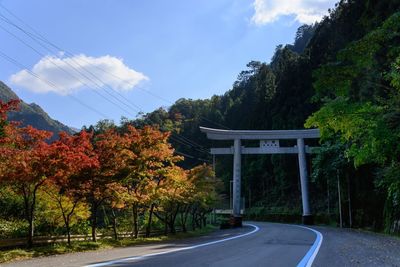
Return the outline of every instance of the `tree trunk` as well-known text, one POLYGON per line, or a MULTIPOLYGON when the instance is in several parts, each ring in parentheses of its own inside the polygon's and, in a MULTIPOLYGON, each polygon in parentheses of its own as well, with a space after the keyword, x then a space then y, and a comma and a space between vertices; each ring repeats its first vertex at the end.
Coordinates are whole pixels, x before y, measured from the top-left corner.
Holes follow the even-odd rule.
POLYGON ((28 223, 28 227, 27 244, 28 248, 32 248, 33 246, 34 226, 34 210, 35 202, 34 204, 35 199, 34 197, 32 203, 30 203, 29 198, 28 194, 27 196, 25 189, 24 192, 24 199, 25 213, 25 217, 28 223))
POLYGON ((170 233, 172 234, 176 234, 175 224, 170 222, 169 225, 170 233))
POLYGON ((344 227, 343 226, 342 213, 341 200, 341 196, 340 183, 339 172, 337 172, 337 180, 338 196, 338 200, 339 216, 339 220, 340 228, 344 227))
POLYGON ((96 232, 97 228, 96 223, 97 225, 97 220, 96 215, 93 219, 92 217, 92 223, 91 227, 92 233, 92 240, 93 242, 97 242, 97 237, 96 232))
POLYGON ((133 204, 132 208, 133 218, 133 232, 134 238, 138 238, 138 211, 137 204, 133 204))
POLYGON ((175 224, 176 220, 180 207, 179 203, 176 208, 174 213, 172 215, 171 213, 171 218, 169 223, 170 227, 170 230, 172 234, 175 234, 176 233, 175 224))
POLYGON ((351 199, 350 184, 350 178, 348 177, 347 176, 348 180, 348 201, 349 217, 349 227, 352 228, 352 216, 351 203, 351 199))
POLYGON ((195 220, 196 226, 201 229, 202 229, 202 221, 201 214, 200 212, 197 216, 196 214, 195 220))
POLYGON ((145 237, 149 237, 150 235, 151 229, 152 219, 154 208, 154 204, 153 205, 152 203, 149 211, 149 215, 148 224, 147 224, 145 237))
POLYGON ((329 176, 327 179, 327 210, 329 218, 330 221, 330 193, 329 180, 329 176))
POLYGON ((168 235, 168 213, 166 213, 165 217, 164 221, 165 219, 164 224, 164 234, 167 235, 168 235))
POLYGON ((112 214, 112 224, 114 236, 115 241, 116 240, 118 240, 117 222, 117 218, 115 213, 113 208, 112 210, 111 208, 112 214))
POLYGON ((34 223, 33 212, 32 212, 31 216, 28 216, 28 231, 27 244, 29 248, 32 248, 33 246, 34 227, 34 223))
POLYGON ((180 215, 180 221, 182 229, 182 230, 185 234, 187 232, 185 220, 184 222, 184 215, 182 212, 180 215))
POLYGON ((187 222, 188 208, 186 207, 180 215, 180 219, 182 230, 185 234, 187 232, 186 223, 187 222))
POLYGON ((97 208, 98 208, 96 203, 92 203, 91 223, 92 236, 92 240, 93 242, 97 242, 96 229, 97 231, 97 208))
POLYGON ((184 226, 186 232, 187 230, 187 226, 186 228, 188 218, 189 216, 189 212, 190 208, 187 208, 184 215, 184 226))
POLYGON ((69 247, 71 244, 71 235, 69 223, 70 222, 66 223, 67 236, 67 240, 69 247))
POLYGON ((196 215, 195 211, 193 212, 192 213, 192 230, 195 231, 196 229, 196 215))
POLYGON ((169 226, 170 232, 171 234, 175 234, 176 233, 175 224, 174 220, 171 219, 169 222, 169 226))

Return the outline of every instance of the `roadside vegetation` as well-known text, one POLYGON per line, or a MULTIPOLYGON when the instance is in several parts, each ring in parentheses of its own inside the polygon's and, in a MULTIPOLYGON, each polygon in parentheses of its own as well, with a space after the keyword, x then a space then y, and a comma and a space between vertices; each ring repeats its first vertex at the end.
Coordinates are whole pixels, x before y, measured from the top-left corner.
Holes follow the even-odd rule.
MULTIPOLYGON (((111 235, 116 241, 128 233, 132 238, 137 239, 140 231, 148 239, 155 230, 164 234, 175 234, 178 226, 184 234, 188 229, 195 230, 206 226, 206 216, 212 209, 219 196, 217 191, 220 184, 210 166, 201 165, 185 170, 177 165, 184 158, 175 154, 174 150, 168 142, 169 132, 161 132, 157 127, 145 126, 138 129, 127 123, 120 127, 102 122, 95 126, 73 135, 60 133, 58 139, 50 143, 51 133, 30 127, 19 127, 18 123, 6 121, 7 112, 18 109, 18 100, 5 103, 0 102, 0 205, 0 235, 3 245, 14 246, 11 239, 7 245, 7 238, 26 236, 26 245, 31 249, 35 244, 35 236, 49 236, 65 235, 70 249, 74 249, 71 240, 71 234, 91 235, 91 240, 96 243, 99 232, 104 236, 111 235)), ((65 245, 55 245, 56 250, 64 249, 65 245)), ((81 248, 83 243, 77 243, 76 248, 81 248)), ((101 241, 105 244, 111 244, 111 241, 101 241)))
POLYGON ((189 231, 185 233, 181 232, 177 233, 174 235, 164 235, 152 237, 124 238, 118 240, 112 239, 101 239, 96 242, 90 241, 74 241, 69 244, 64 242, 48 245, 38 246, 31 248, 19 248, 4 250, 0 250, 0 263, 18 260, 28 259, 36 257, 55 255, 76 252, 81 252, 114 248, 134 246, 141 244, 155 244, 161 242, 170 242, 185 238, 190 238, 205 235, 217 229, 216 226, 208 225, 200 229, 200 228, 193 231, 189 231))

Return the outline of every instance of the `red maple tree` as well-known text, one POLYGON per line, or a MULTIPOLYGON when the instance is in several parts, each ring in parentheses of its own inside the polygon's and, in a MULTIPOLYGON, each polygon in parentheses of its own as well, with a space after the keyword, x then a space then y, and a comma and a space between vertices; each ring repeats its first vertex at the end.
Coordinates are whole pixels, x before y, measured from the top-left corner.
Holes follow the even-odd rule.
POLYGON ((85 196, 88 189, 85 185, 85 181, 79 176, 82 170, 86 169, 97 168, 99 165, 98 159, 91 143, 91 139, 93 135, 81 130, 79 134, 72 136, 65 133, 59 133, 59 139, 51 145, 52 152, 53 166, 56 171, 52 179, 48 179, 47 182, 51 189, 56 188, 58 192, 54 194, 54 190, 48 190, 47 192, 50 197, 55 200, 62 214, 67 234, 68 245, 70 242, 70 237, 71 229, 70 225, 71 219, 74 214, 76 207, 85 200, 85 196), (72 206, 65 204, 64 199, 67 198, 72 202, 72 206))
MULTIPOLYGON (((71 178, 83 168, 90 168, 98 166, 97 159, 92 151, 93 150, 90 141, 90 137, 87 133, 83 132, 76 136, 70 136, 65 133, 60 133, 58 141, 50 144, 49 139, 53 134, 47 131, 39 130, 31 126, 23 127, 17 127, 18 123, 7 123, 7 112, 16 109, 20 100, 14 100, 7 103, 0 102, 0 119, 2 135, 0 135, 0 183, 5 184, 18 194, 23 198, 25 218, 28 224, 28 231, 27 242, 29 247, 33 246, 34 224, 38 189, 50 182, 60 188, 60 192, 64 192, 69 194, 74 191, 71 178)), ((67 212, 65 211, 65 223, 69 233, 69 218, 73 209, 67 212)))
POLYGON ((92 141, 97 158, 99 164, 95 167, 87 168, 82 170, 80 176, 84 180, 83 184, 86 189, 86 193, 85 197, 89 204, 91 209, 92 240, 96 242, 97 218, 97 213, 100 206, 106 201, 118 197, 119 191, 124 191, 124 189, 119 182, 121 178, 121 172, 123 171, 126 164, 126 160, 131 157, 130 153, 126 148, 125 139, 115 131, 110 129, 96 136, 93 136, 92 141))

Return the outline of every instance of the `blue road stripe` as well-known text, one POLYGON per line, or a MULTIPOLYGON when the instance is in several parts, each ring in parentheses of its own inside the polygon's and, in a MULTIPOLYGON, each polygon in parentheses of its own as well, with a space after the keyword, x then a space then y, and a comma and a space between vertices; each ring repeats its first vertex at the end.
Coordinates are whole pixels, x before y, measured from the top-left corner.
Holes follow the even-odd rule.
POLYGON ((301 226, 297 225, 297 226, 311 231, 315 233, 317 237, 313 244, 307 253, 300 262, 297 266, 298 267, 311 267, 316 256, 317 255, 323 240, 323 236, 320 232, 310 228, 303 226, 301 226))

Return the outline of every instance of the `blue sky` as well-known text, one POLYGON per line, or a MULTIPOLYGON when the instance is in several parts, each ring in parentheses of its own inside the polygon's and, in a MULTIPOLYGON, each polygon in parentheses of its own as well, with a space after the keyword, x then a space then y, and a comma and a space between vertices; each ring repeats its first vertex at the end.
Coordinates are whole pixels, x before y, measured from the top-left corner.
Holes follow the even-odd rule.
POLYGON ((0 19, 0 52, 16 60, 41 78, 35 78, 25 71, 0 57, 0 79, 10 86, 25 101, 38 103, 52 117, 66 124, 77 128, 94 123, 105 116, 118 122, 121 116, 133 118, 139 110, 147 112, 170 104, 154 96, 155 95, 172 102, 180 98, 207 98, 215 94, 221 94, 230 89, 238 74, 250 60, 269 61, 277 45, 293 42, 296 30, 300 25, 318 20, 336 2, 331 0, 206 0, 202 1, 184 0, 100 0, 70 0, 66 1, 44 0, 27 1, 19 0, 0 0, 0 4, 19 17, 25 24, 13 17, 4 9, 0 7, 0 14, 26 31, 32 32, 31 26, 60 49, 51 48, 49 52, 42 46, 10 24, 0 19), (28 47, 5 30, 17 36, 39 53, 28 47), (100 115, 91 109, 99 111, 100 115))

